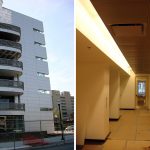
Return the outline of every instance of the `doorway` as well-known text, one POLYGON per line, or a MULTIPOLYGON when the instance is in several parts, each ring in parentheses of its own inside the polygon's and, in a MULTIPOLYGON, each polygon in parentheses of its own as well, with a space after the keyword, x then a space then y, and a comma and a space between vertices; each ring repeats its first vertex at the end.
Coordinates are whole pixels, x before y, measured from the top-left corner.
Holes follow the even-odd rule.
POLYGON ((136 77, 136 107, 139 108, 144 108, 148 106, 148 101, 147 103, 148 97, 148 78, 145 76, 141 76, 143 77, 136 77))

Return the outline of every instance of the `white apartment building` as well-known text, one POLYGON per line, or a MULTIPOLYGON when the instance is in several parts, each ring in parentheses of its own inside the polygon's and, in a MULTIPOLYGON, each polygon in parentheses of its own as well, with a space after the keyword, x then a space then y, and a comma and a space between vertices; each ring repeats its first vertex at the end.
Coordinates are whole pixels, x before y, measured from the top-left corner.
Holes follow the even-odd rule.
POLYGON ((3 128, 11 130, 18 129, 16 130, 34 131, 38 131, 40 130, 49 132, 49 133, 54 131, 53 117, 52 106, 52 102, 50 92, 50 82, 47 76, 49 73, 48 69, 47 56, 46 52, 43 26, 42 22, 14 11, 2 7, 3 0, 0 0, 0 118, 1 122, 0 127, 2 130, 3 128))

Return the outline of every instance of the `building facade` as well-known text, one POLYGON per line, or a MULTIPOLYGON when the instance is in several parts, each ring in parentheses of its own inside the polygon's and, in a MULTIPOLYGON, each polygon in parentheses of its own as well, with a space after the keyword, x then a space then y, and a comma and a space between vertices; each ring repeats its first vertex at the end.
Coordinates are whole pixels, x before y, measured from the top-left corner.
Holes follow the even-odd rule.
POLYGON ((56 90, 52 90, 52 98, 53 104, 54 116, 55 118, 59 117, 59 111, 58 104, 60 104, 60 110, 62 115, 62 119, 65 120, 73 120, 74 112, 74 96, 72 96, 69 94, 71 93, 66 91, 62 92, 56 90))
POLYGON ((13 130, 38 131, 40 130, 49 132, 53 132, 54 128, 53 121, 52 103, 50 93, 50 85, 49 78, 46 76, 49 74, 48 69, 47 57, 45 45, 45 41, 43 32, 43 26, 42 22, 32 18, 8 9, 2 7, 3 0, 0 0, 0 121, 0 128, 7 130, 13 130), (39 122, 43 119, 42 123, 39 122))

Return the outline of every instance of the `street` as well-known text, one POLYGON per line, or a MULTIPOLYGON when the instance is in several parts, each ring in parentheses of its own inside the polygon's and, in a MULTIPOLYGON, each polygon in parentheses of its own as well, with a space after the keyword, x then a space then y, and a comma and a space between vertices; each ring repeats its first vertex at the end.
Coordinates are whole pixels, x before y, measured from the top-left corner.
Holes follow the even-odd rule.
POLYGON ((68 143, 70 144, 61 145, 53 147, 48 147, 50 148, 46 147, 48 148, 43 148, 39 149, 38 147, 38 150, 74 150, 74 144, 72 143, 68 143))

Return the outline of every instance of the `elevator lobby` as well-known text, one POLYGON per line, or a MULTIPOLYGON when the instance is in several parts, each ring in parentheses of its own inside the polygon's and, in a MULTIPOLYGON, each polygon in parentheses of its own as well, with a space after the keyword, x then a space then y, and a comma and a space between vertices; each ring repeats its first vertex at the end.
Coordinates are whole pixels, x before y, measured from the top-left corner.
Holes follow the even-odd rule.
POLYGON ((77 149, 86 150, 150 150, 150 0, 128 0, 124 1, 118 0, 76 0, 76 81, 76 139, 77 149))

